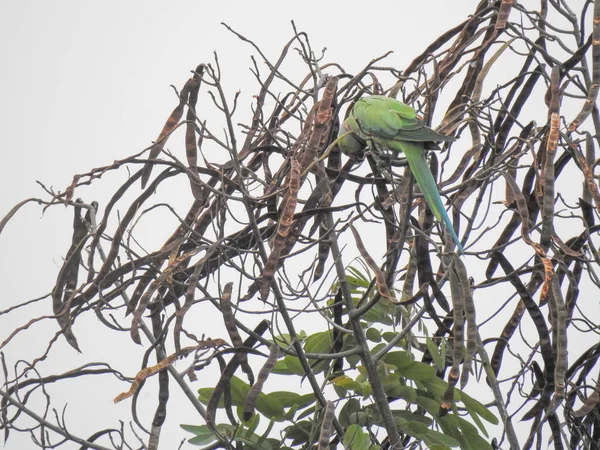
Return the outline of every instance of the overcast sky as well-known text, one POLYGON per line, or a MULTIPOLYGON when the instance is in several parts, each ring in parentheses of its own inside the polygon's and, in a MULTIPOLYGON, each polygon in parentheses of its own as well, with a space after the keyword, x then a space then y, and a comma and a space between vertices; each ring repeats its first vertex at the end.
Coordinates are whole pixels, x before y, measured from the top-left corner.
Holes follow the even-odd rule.
MULTIPOLYGON (((385 64, 402 68, 437 35, 464 20, 476 5, 475 1, 450 2, 445 0, 346 2, 308 1, 297 2, 265 1, 98 1, 73 0, 69 1, 0 1, 0 122, 3 162, 0 166, 0 217, 23 198, 45 196, 35 180, 63 191, 75 173, 81 173, 141 151, 155 139, 176 102, 171 85, 180 88, 198 63, 213 61, 213 51, 218 52, 227 89, 231 95, 239 89, 247 103, 256 91, 256 83, 249 69, 254 51, 222 26, 222 21, 255 42, 273 60, 293 34, 290 21, 294 20, 298 29, 307 32, 316 52, 327 46, 325 61, 338 61, 349 71, 363 67, 368 61, 390 50, 394 51, 385 64)), ((51 210, 42 218, 38 207, 27 206, 11 221, 0 237, 0 269, 4 299, 0 309, 46 293, 50 290, 70 240, 71 210, 51 210)), ((180 420, 175 416, 162 438, 166 448, 189 436, 177 428, 191 410, 186 410, 180 420)), ((115 416, 118 410, 104 391, 104 414, 115 416)), ((100 350, 89 337, 86 351, 100 350)), ((17 448, 14 435, 6 448, 17 448)), ((24 355, 29 347, 23 342, 24 355)))

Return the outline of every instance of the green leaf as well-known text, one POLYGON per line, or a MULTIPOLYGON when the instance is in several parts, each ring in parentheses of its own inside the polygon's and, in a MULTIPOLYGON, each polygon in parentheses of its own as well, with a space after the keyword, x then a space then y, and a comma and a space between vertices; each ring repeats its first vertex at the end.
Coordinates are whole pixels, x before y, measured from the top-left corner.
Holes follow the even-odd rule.
POLYGON ((361 385, 346 375, 342 375, 331 380, 331 383, 342 388, 356 392, 360 391, 361 385))
POLYGON ((285 413, 283 405, 279 401, 278 399, 270 394, 261 393, 258 397, 256 404, 256 409, 265 416, 270 419, 278 420, 278 421, 282 420, 285 413))
POLYGON ((370 351, 370 353, 374 355, 384 348, 387 345, 384 343, 377 343, 370 351))
MULTIPOLYGON (((191 425, 180 425, 185 430, 193 433, 196 435, 194 437, 189 439, 188 443, 195 445, 206 445, 216 440, 216 437, 211 429, 206 425, 197 426, 191 425)), ((235 430, 233 426, 226 424, 218 424, 217 427, 218 432, 223 435, 229 438, 233 437, 235 430)))
MULTIPOLYGON (((390 326, 394 324, 395 316, 395 306, 388 300, 382 297, 376 304, 361 316, 361 320, 370 323, 379 323, 390 326)), ((356 307, 363 298, 363 293, 361 292, 351 298, 356 307)))
POLYGON ((387 394, 391 390, 403 384, 400 379, 400 375, 395 372, 395 366, 387 364, 383 361, 379 361, 377 369, 380 377, 381 383, 387 394))
POLYGON ((293 450, 292 448, 284 445, 283 446, 281 440, 272 438, 268 438, 264 440, 266 441, 270 444, 271 448, 281 450, 293 450))
POLYGON ((394 418, 401 419, 401 423, 412 422, 420 422, 427 427, 429 427, 433 424, 433 420, 429 417, 413 413, 409 411, 405 410, 392 410, 392 414, 394 418))
POLYGON ((469 415, 473 420, 481 432, 487 437, 488 435, 487 431, 478 414, 469 411, 469 415))
POLYGON ((463 434, 466 438, 472 445, 475 448, 485 450, 492 450, 492 448, 488 441, 484 439, 480 436, 477 428, 469 422, 463 418, 457 415, 459 425, 462 430, 463 434))
POLYGON ((361 278, 355 276, 349 275, 346 276, 346 281, 347 281, 351 290, 356 291, 363 291, 368 287, 369 283, 365 283, 361 278))
POLYGON ((400 374, 412 380, 418 381, 431 379, 436 377, 436 373, 435 368, 427 364, 420 362, 414 362, 413 364, 403 369, 399 369, 400 374))
MULTIPOLYGON (((389 331, 387 332, 382 333, 382 338, 388 343, 395 339, 398 333, 389 331)), ((406 340, 403 338, 394 345, 397 347, 402 347, 406 344, 406 340)))
POLYGON ((295 420, 300 420, 313 415, 315 414, 316 406, 312 406, 312 407, 306 409, 305 411, 298 415, 297 419, 295 420))
POLYGON ((456 416, 460 427, 462 430, 463 434, 468 435, 478 435, 478 431, 476 427, 461 417, 460 416, 456 416))
POLYGON ((379 330, 375 328, 371 327, 366 330, 366 338, 371 341, 375 343, 377 343, 381 342, 381 334, 379 330))
POLYGON ((489 442, 478 435, 468 435, 470 436, 465 436, 466 440, 471 449, 476 450, 493 450, 493 448, 489 442))
POLYGON ((304 348, 307 353, 327 353, 330 351, 332 343, 332 331, 325 331, 323 332, 319 332, 309 336, 306 338, 304 348))
POLYGON ((472 448, 469 443, 467 439, 463 436, 459 427, 457 417, 452 413, 438 418, 438 424, 441 426, 442 430, 446 436, 451 436, 459 442, 461 449, 465 450, 469 450, 472 448))
POLYGON ((333 384, 335 385, 332 385, 334 390, 336 394, 340 399, 343 398, 347 397, 348 393, 348 390, 340 386, 333 384))
POLYGON ((365 268, 365 270, 366 274, 364 274, 353 266, 349 266, 347 269, 347 272, 353 275, 354 279, 357 280, 357 285, 359 285, 366 289, 370 286, 370 275, 368 271, 369 270, 365 268))
MULTIPOLYGON (((260 393, 256 402, 256 410, 270 419, 282 420, 285 412, 282 403, 278 400, 282 393, 270 394, 260 393)), ((251 386, 234 375, 230 381, 231 402, 233 406, 243 406, 251 386)), ((204 388, 198 390, 199 394, 199 398, 202 403, 206 404, 215 388, 204 388)), ((224 405, 223 400, 224 396, 221 396, 218 407, 223 409, 224 405)), ((300 396, 296 394, 295 402, 299 400, 300 396)))
MULTIPOLYGON (((203 405, 207 405, 210 398, 215 389, 216 388, 202 388, 198 389, 198 399, 203 405)), ((222 395, 219 401, 219 408, 223 408, 225 407, 225 403, 223 403, 223 397, 222 395)))
POLYGON ((284 414, 283 419, 291 421, 294 417, 297 411, 305 408, 316 401, 316 397, 312 393, 303 395, 299 395, 293 392, 275 391, 277 392, 270 393, 281 402, 284 407, 289 407, 288 412, 284 414), (289 397, 286 395, 293 394, 293 396, 289 397), (285 400, 282 402, 281 400, 285 400))
POLYGON ((437 418, 439 414, 440 403, 430 398, 418 395, 415 403, 425 409, 428 413, 437 418))
POLYGON ((298 401, 301 396, 298 393, 289 391, 276 391, 271 393, 267 394, 277 399, 281 403, 284 408, 288 408, 292 406, 297 404, 298 401))
POLYGON ((195 437, 188 440, 189 443, 197 445, 206 445, 216 440, 216 438, 212 430, 206 425, 197 426, 193 425, 189 425, 181 424, 181 428, 189 432, 194 433, 195 437))
MULTIPOLYGON (((262 450, 272 450, 272 446, 270 442, 264 439, 262 439, 258 436, 254 434, 249 434, 244 430, 237 433, 234 439, 236 442, 240 442, 244 444, 243 448, 262 450)), ((276 447, 279 448, 279 446, 276 447)))
POLYGON ((343 442, 344 448, 355 450, 365 450, 369 449, 370 445, 370 439, 368 435, 359 425, 353 424, 348 427, 345 433, 343 442))
POLYGON ((293 370, 288 367, 286 361, 283 359, 279 359, 276 363, 272 371, 272 373, 282 375, 297 375, 293 370))
POLYGON ((466 394, 460 390, 460 398, 463 403, 467 409, 471 413, 475 413, 482 417, 486 421, 495 425, 499 423, 498 419, 489 409, 479 402, 466 394))
POLYGON ((441 344, 439 348, 442 361, 446 361, 447 353, 447 340, 446 338, 442 338, 441 340, 441 344))
MULTIPOLYGON (((342 351, 347 351, 356 348, 357 344, 355 339, 353 335, 347 335, 344 337, 342 351)), ((345 358, 347 363, 350 368, 355 368, 360 362, 360 357, 356 354, 350 355, 345 358)))
POLYGON ((360 365, 356 367, 362 379, 357 377, 357 381, 359 381, 359 382, 367 379, 368 373, 366 367, 362 365, 360 365))
POLYGON ((403 423, 399 426, 405 433, 422 440, 429 430, 427 426, 420 422, 414 422, 410 421, 412 422, 407 422, 403 423))
POLYGON ((400 371, 410 366, 415 362, 414 357, 411 353, 404 351, 394 351, 393 352, 389 352, 381 359, 387 363, 396 366, 400 371))
POLYGON ((372 388, 371 384, 367 381, 360 383, 360 390, 357 392, 364 397, 369 397, 372 393, 372 388))
POLYGON ((313 431, 313 426, 312 422, 308 421, 301 421, 285 429, 285 439, 292 439, 292 446, 307 443, 313 431))
POLYGON ((294 356, 290 355, 286 355, 282 361, 284 361, 288 371, 292 374, 304 376, 305 372, 298 358, 294 356))
POLYGON ((304 408, 310 405, 316 401, 316 397, 313 393, 309 393, 309 394, 300 395, 295 401, 295 406, 296 406, 300 409, 304 408))
POLYGON ((360 357, 357 355, 350 355, 346 357, 346 362, 348 363, 349 367, 353 369, 357 367, 357 366, 361 361, 360 362, 360 357))
MULTIPOLYGON (((332 347, 332 331, 325 331, 316 333, 307 337, 305 341, 304 349, 307 353, 326 354, 330 352, 332 347)), ((313 373, 319 373, 325 371, 329 366, 330 362, 326 360, 322 360, 313 365, 313 373)), ((315 361, 312 358, 311 361, 315 361)))
POLYGON ((239 378, 233 375, 230 381, 230 388, 232 404, 236 406, 245 404, 245 400, 247 396, 250 389, 250 385, 239 378))
POLYGON ((384 390, 387 394, 389 396, 391 391, 395 390, 398 386, 401 386, 401 383, 399 375, 393 374, 392 374, 388 377, 382 378, 381 380, 384 390))
POLYGON ((203 436, 196 436, 192 438, 188 439, 188 443, 194 445, 203 446, 201 445, 206 445, 214 441, 215 439, 213 434, 213 437, 209 440, 208 440, 203 436))
POLYGON ((436 448, 443 449, 447 449, 451 447, 458 447, 461 443, 452 437, 442 433, 430 429, 424 439, 425 443, 429 446, 430 450, 436 448))
MULTIPOLYGON (((286 333, 277 336, 272 340, 270 340, 270 342, 280 346, 283 347, 290 345, 290 344, 293 340, 290 334, 286 333)), ((299 334, 298 334, 297 338, 301 339, 304 337, 299 334)))
MULTIPOLYGON (((427 380, 423 380, 419 381, 420 385, 430 393, 432 394, 435 399, 440 399, 448 387, 448 383, 444 380, 436 376, 427 380)), ((458 396, 456 394, 457 390, 455 388, 455 401, 458 400, 458 396)))
POLYGON ((295 415, 298 409, 297 405, 293 405, 285 414, 284 416, 284 420, 291 421, 293 422, 294 420, 295 415))
POLYGON ((436 366, 438 371, 444 370, 445 366, 445 362, 442 358, 437 346, 432 338, 426 337, 426 345, 429 352, 436 366))
POLYGON ((247 430, 248 433, 253 434, 256 430, 260 421, 260 417, 258 414, 254 414, 244 425, 246 426, 247 430))
POLYGON ((342 426, 344 427, 348 426, 351 422, 350 420, 350 416, 355 414, 359 411, 361 406, 359 401, 354 398, 350 398, 343 406, 339 414, 339 420, 342 426))
POLYGON ((361 426, 366 426, 371 422, 369 414, 363 411, 359 411, 354 414, 350 415, 350 423, 353 424, 357 424, 361 426))
POLYGON ((391 397, 395 397, 400 398, 404 400, 409 403, 415 403, 417 396, 417 391, 412 387, 399 384, 388 391, 386 391, 386 394, 391 397))

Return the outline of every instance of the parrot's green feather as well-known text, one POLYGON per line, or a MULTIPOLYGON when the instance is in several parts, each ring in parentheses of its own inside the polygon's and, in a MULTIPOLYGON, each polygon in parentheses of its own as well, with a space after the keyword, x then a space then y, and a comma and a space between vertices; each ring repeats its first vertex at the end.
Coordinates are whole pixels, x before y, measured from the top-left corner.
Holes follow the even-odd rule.
POLYGON ((354 107, 350 116, 356 119, 360 132, 350 126, 351 130, 359 134, 371 135, 374 139, 383 138, 415 142, 427 142, 454 141, 454 138, 438 133, 426 126, 416 116, 414 109, 392 98, 377 95, 373 95, 359 100, 354 107))
POLYGON ((463 248, 444 207, 435 182, 425 158, 425 149, 429 143, 442 141, 449 142, 455 139, 436 132, 419 120, 413 108, 392 98, 378 95, 360 98, 352 109, 348 117, 340 128, 340 136, 350 131, 355 135, 348 134, 340 139, 338 144, 344 153, 351 154, 368 146, 404 153, 412 173, 419 187, 436 218, 445 224, 452 236, 460 253, 463 253, 463 248))

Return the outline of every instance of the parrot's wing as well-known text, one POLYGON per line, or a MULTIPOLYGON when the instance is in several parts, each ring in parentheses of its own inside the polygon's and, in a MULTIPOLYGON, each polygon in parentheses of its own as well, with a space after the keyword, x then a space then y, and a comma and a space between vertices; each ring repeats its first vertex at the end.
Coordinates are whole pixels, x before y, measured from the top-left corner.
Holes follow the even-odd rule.
POLYGON ((395 99, 383 96, 375 95, 360 99, 354 107, 350 116, 357 124, 351 124, 350 129, 363 137, 367 137, 415 142, 424 142, 455 141, 453 137, 443 135, 434 131, 417 118, 413 108, 395 99))

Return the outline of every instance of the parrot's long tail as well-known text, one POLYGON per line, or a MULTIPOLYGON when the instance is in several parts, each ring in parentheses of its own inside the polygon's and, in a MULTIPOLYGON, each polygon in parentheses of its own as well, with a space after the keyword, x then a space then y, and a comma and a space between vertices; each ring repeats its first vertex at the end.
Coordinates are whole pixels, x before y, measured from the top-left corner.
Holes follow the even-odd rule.
POLYGON ((425 198, 428 204, 438 221, 443 222, 449 231, 455 243, 460 254, 465 253, 459 238, 447 213, 430 170, 429 166, 425 158, 422 146, 416 145, 412 143, 404 141, 402 144, 402 151, 406 156, 409 166, 418 186, 425 198))

